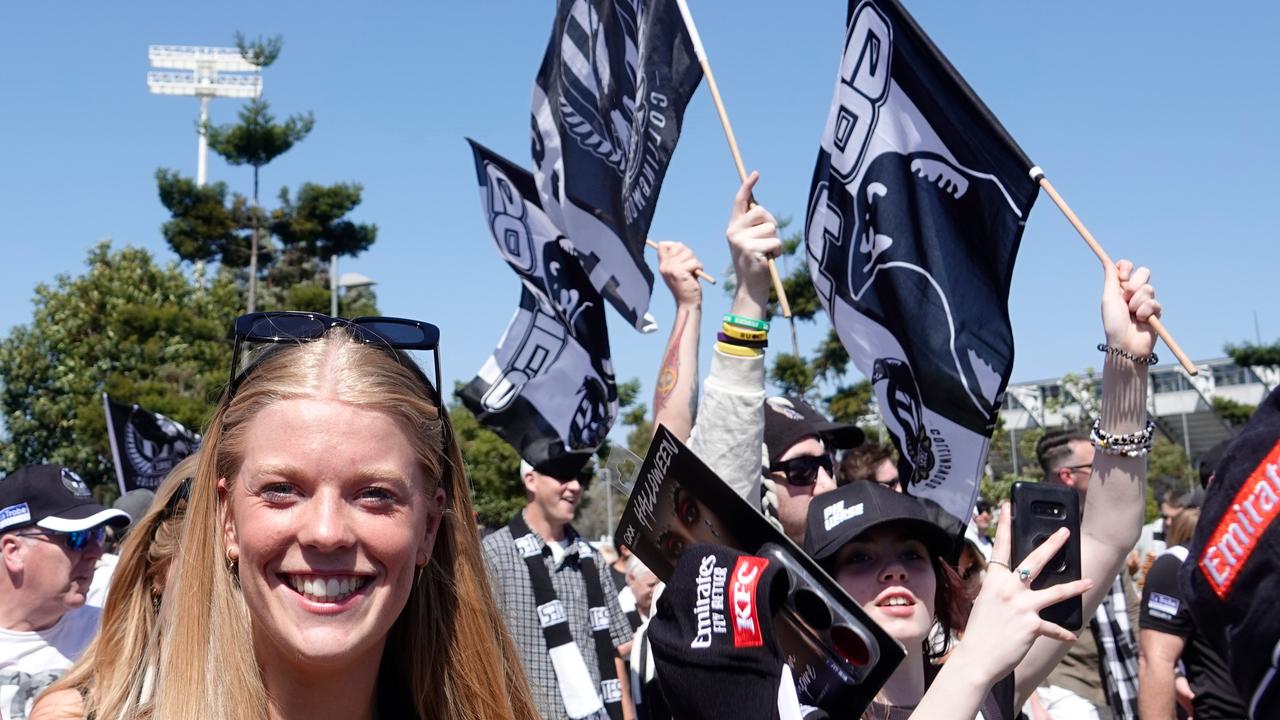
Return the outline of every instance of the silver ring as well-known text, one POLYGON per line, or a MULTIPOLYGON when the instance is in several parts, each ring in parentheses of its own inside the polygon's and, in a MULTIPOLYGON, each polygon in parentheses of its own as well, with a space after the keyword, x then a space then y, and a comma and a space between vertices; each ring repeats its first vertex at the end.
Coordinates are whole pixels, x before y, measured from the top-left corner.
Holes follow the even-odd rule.
POLYGON ((1012 570, 1006 562, 997 560, 990 560, 987 565, 998 565, 1003 567, 1007 570, 1012 570))
POLYGON ((1032 572, 1029 568, 1021 567, 1016 571, 1018 576, 1022 582, 1026 582, 1031 578, 1032 572))

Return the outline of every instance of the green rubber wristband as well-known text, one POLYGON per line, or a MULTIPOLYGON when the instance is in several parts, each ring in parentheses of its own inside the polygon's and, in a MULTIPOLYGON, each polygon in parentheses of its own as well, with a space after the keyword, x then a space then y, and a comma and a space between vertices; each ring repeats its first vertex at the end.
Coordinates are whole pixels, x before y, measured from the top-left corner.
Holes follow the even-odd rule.
POLYGON ((770 328, 770 323, 766 321, 753 319, 733 314, 726 314, 723 319, 725 323, 754 330, 768 331, 770 328))

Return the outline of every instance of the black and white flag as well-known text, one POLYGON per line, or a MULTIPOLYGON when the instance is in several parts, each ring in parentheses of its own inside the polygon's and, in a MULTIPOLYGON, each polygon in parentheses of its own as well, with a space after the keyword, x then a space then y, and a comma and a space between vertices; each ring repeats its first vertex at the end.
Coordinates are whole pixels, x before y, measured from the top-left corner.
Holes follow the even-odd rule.
POLYGON ((703 76, 674 0, 559 0, 550 41, 534 86, 532 106, 532 148, 538 192, 547 215, 572 241, 593 285, 635 328, 648 332, 657 327, 647 312, 654 278, 644 258, 645 244, 661 184, 677 143, 685 107, 703 76))
POLYGON ((571 246, 539 206, 532 175, 477 143, 472 143, 485 217, 500 254, 522 280, 521 303, 496 349, 459 396, 480 422, 504 437, 529 464, 559 476, 571 476, 583 466, 606 437, 617 414, 618 401, 602 298, 589 281, 571 246))
POLYGON ((850 0, 847 31, 836 87, 815 170, 807 216, 806 239, 811 276, 844 346, 860 370, 872 381, 882 415, 900 453, 900 476, 909 494, 931 498, 962 522, 969 519, 995 421, 1012 368, 1014 349, 1008 310, 1009 285, 1023 227, 1037 194, 1027 157, 905 10, 895 0, 850 0))
POLYGON ((103 400, 107 421, 107 428, 119 485, 122 493, 137 489, 156 490, 173 467, 200 447, 201 437, 181 424, 159 413, 152 412, 135 405, 124 404, 111 400, 105 392, 103 400))

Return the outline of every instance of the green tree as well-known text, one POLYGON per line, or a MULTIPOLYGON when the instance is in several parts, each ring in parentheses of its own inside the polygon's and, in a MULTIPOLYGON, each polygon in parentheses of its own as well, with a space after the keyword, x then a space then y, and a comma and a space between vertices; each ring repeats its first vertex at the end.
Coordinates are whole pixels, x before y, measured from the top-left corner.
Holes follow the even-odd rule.
MULTIPOLYGON (((220 261, 221 272, 247 276, 247 309, 293 309, 330 312, 329 274, 333 256, 356 256, 376 241, 377 225, 358 223, 346 217, 362 202, 362 186, 354 183, 319 184, 303 183, 292 197, 287 187, 279 191, 279 207, 267 212, 259 202, 261 169, 306 137, 315 125, 311 112, 294 115, 278 123, 266 101, 258 97, 240 109, 238 123, 221 126, 205 126, 211 148, 232 164, 253 167, 252 198, 228 192, 225 182, 199 188, 194 181, 172 170, 158 169, 156 176, 160 199, 172 216, 161 229, 168 243, 181 258, 202 267, 206 261, 220 261)), ((275 62, 283 48, 282 37, 249 39, 237 32, 235 42, 243 58, 261 69, 275 62)), ((338 313, 347 316, 376 314, 376 297, 368 287, 346 293, 338 313)))
POLYGON ((248 247, 242 247, 242 239, 236 232, 239 228, 234 200, 240 196, 233 195, 233 204, 228 206, 227 184, 221 182, 199 187, 192 178, 182 176, 175 171, 161 168, 155 173, 161 202, 172 216, 162 227, 162 234, 172 249, 184 260, 198 263, 216 260, 233 267, 242 267, 248 261, 248 247))
POLYGON ((515 513, 526 504, 524 489, 519 477, 520 458, 512 447, 495 433, 479 423, 474 414, 459 402, 455 402, 449 406, 450 419, 466 464, 478 521, 486 527, 499 527, 506 524, 515 513))
POLYGON ((1280 340, 1269 344, 1262 344, 1242 343, 1238 345, 1228 343, 1223 349, 1236 364, 1242 367, 1260 367, 1280 368, 1280 340))
POLYGON ((1224 420, 1230 425, 1237 426, 1245 424, 1252 416, 1256 409, 1256 405, 1241 403, 1222 396, 1216 396, 1211 399, 1211 403, 1214 413, 1224 420))
POLYGON ((314 125, 314 116, 309 112, 292 116, 282 123, 277 124, 266 100, 256 97, 245 104, 239 114, 239 123, 225 126, 210 126, 206 129, 209 147, 222 156, 230 165, 250 165, 253 169, 252 219, 249 261, 249 284, 248 307, 250 312, 255 311, 258 276, 258 260, 259 234, 263 219, 259 200, 260 172, 263 167, 290 149, 309 134, 314 125))
POLYGON ((1198 485, 1198 473, 1192 466, 1182 446, 1171 441, 1162 434, 1157 431, 1148 459, 1148 477, 1151 485, 1161 492, 1171 488, 1182 490, 1190 489, 1198 485))
MULTIPOLYGON (((304 182, 293 199, 286 187, 279 192, 280 206, 271 213, 269 230, 279 242, 280 250, 266 269, 266 289, 261 293, 263 309, 303 309, 326 313, 330 312, 329 275, 333 256, 355 256, 369 248, 376 239, 377 227, 373 224, 357 223, 345 217, 361 203, 362 187, 358 184, 338 183, 331 186, 304 182)), ((346 317, 376 314, 372 290, 359 287, 340 297, 339 314, 346 317)))
POLYGON ((235 43, 243 59, 260 69, 273 64, 278 58, 283 47, 283 37, 278 35, 271 37, 260 36, 251 41, 242 33, 238 30, 235 34, 235 43))
POLYGON ((227 377, 231 347, 226 334, 240 306, 236 286, 223 278, 202 291, 188 279, 176 264, 158 265, 148 252, 131 247, 113 250, 109 242, 99 243, 89 251, 84 275, 60 275, 53 285, 36 286, 32 323, 15 327, 0 343, 0 406, 10 438, 0 456, 0 463, 7 472, 29 463, 58 462, 74 468, 91 484, 114 483, 101 392, 162 413, 192 428, 202 428, 227 377))
MULTIPOLYGON (((293 198, 286 187, 280 190, 280 206, 271 211, 268 222, 262 228, 276 238, 281 251, 271 252, 260 246, 257 254, 259 274, 265 276, 266 285, 257 292, 257 309, 269 310, 286 309, 330 312, 329 272, 333 256, 355 256, 367 249, 376 241, 377 225, 353 222, 348 216, 362 202, 362 187, 355 183, 318 184, 304 183, 293 198)), ((251 237, 255 220, 248 201, 237 193, 229 196, 223 182, 198 188, 192 179, 162 168, 156 174, 160 198, 172 217, 161 227, 166 240, 179 257, 200 267, 204 261, 219 260, 222 273, 235 277, 250 263, 251 237)), ((340 299, 340 316, 377 315, 375 293, 368 287, 350 289, 340 299)))

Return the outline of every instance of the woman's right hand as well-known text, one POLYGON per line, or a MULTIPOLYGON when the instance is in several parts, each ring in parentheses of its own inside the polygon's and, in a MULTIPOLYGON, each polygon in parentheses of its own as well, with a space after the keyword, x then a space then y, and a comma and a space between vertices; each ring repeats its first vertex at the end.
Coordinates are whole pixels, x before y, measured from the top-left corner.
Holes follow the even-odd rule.
POLYGON ((1036 639, 1042 636, 1065 642, 1075 642, 1076 635, 1056 624, 1042 619, 1039 614, 1041 610, 1060 601, 1081 595, 1094 585, 1089 578, 1035 590, 1029 586, 1067 541, 1070 532, 1063 527, 1027 556, 1017 568, 1011 568, 1011 506, 1006 502, 1002 506, 993 553, 982 588, 974 603, 962 640, 948 663, 959 662, 975 674, 973 679, 989 684, 1007 676, 1029 651, 1036 639), (1028 569, 1029 575, 1023 580, 1018 569, 1028 569))
POLYGON ((1143 358, 1153 352, 1156 337, 1155 331, 1148 322, 1151 318, 1160 316, 1162 309, 1150 284, 1151 272, 1147 267, 1136 267, 1131 261, 1123 259, 1111 267, 1104 266, 1104 285, 1102 297, 1102 314, 1104 334, 1108 345, 1143 358))

